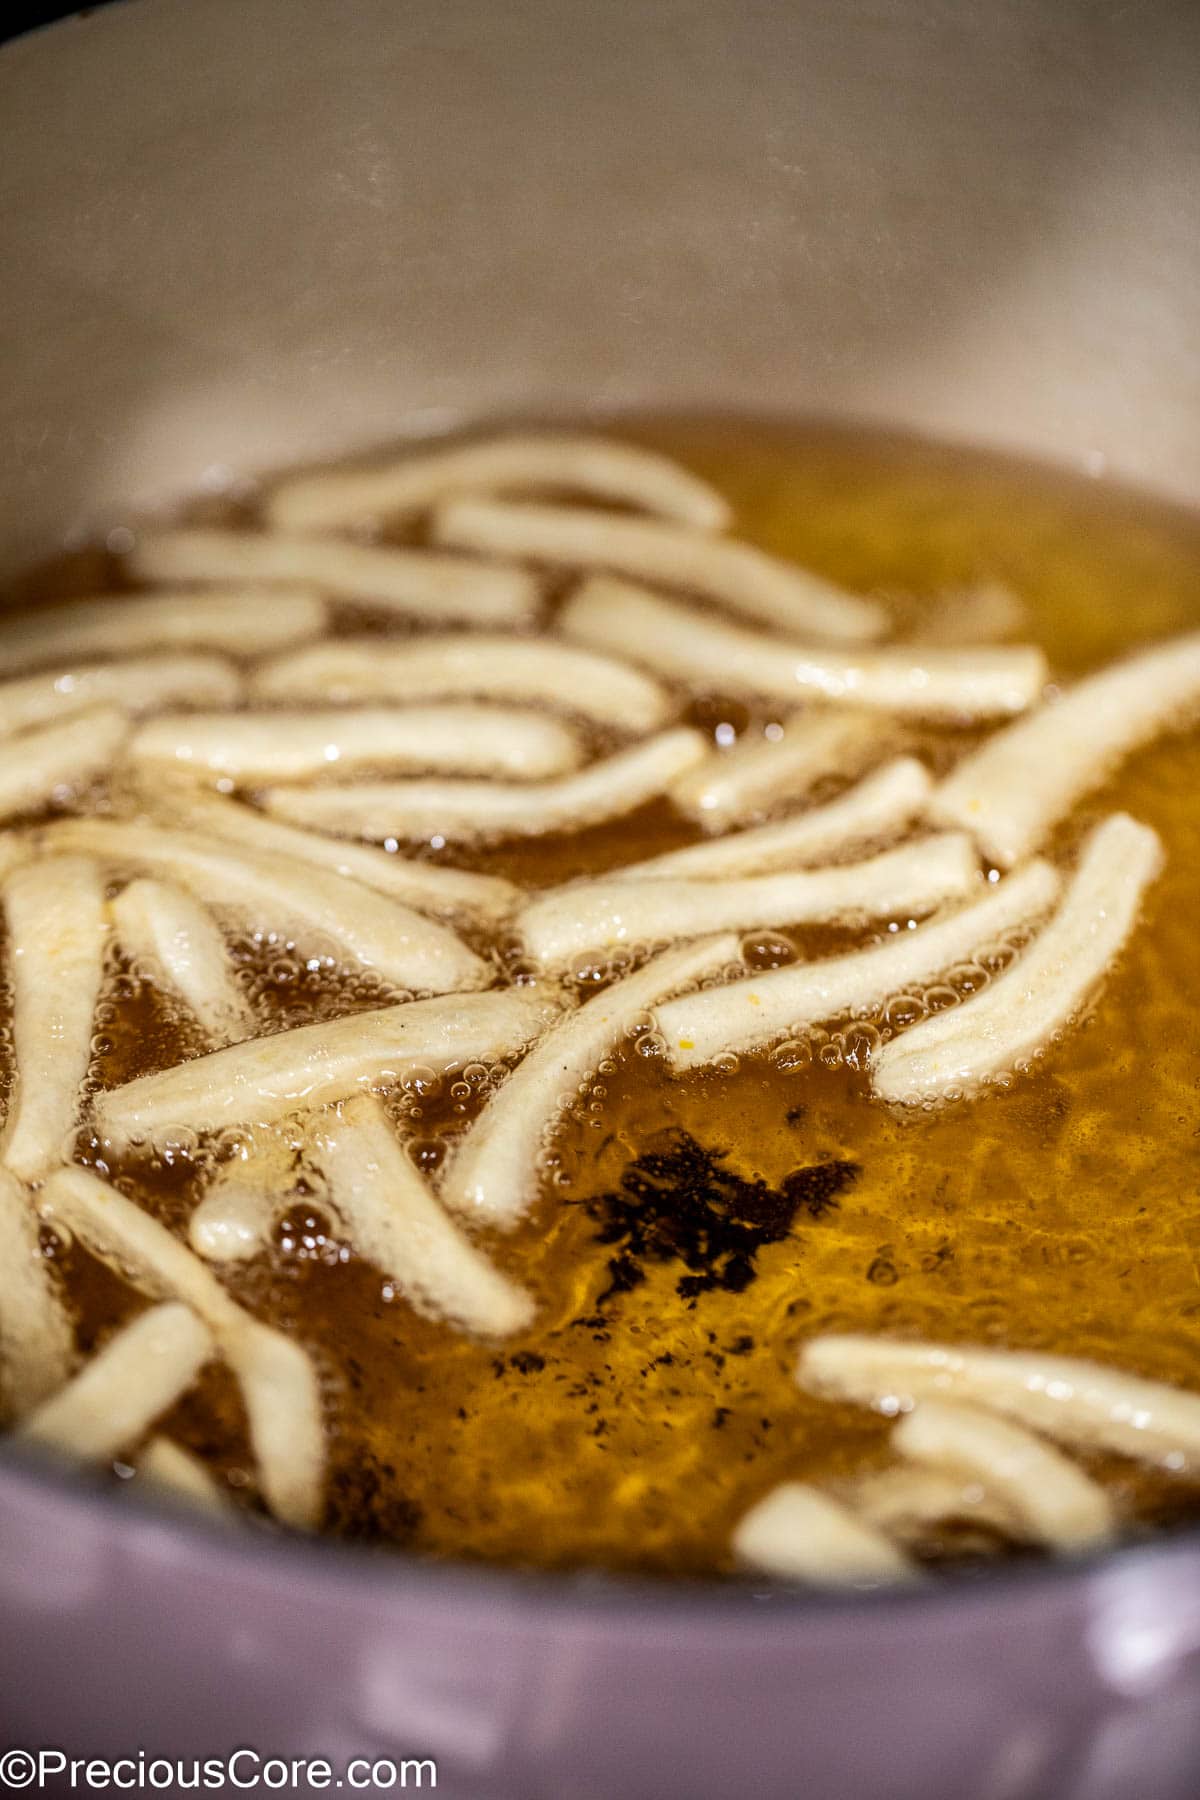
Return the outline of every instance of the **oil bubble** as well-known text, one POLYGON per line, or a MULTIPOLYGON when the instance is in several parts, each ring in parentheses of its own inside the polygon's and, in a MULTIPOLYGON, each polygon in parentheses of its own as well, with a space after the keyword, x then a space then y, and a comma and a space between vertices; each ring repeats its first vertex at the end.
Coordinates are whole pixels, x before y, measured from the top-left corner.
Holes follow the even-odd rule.
POLYGON ((848 1028, 843 1037, 843 1057, 848 1066, 860 1072, 868 1069, 875 1054, 883 1042, 882 1035, 877 1027, 869 1022, 857 1022, 848 1028))
POLYGON ((408 1155, 421 1172, 428 1175, 435 1173, 445 1162, 448 1146, 444 1139, 434 1138, 416 1138, 409 1141, 407 1148, 408 1155))
POLYGON ((891 1031, 902 1030, 915 1023, 924 1016, 924 1007, 920 997, 910 994, 902 994, 890 1000, 884 1010, 883 1018, 891 1031))
POLYGON ((768 970, 788 965, 796 960, 797 952, 796 944, 783 932, 758 932, 749 934, 742 938, 740 947, 745 965, 753 970, 768 970))

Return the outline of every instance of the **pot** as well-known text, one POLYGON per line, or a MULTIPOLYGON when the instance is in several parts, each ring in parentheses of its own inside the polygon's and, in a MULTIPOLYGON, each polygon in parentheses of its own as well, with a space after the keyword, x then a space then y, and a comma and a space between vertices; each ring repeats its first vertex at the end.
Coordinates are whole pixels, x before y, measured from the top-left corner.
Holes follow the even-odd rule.
MULTIPOLYGON (((1069 3, 817 0, 610 0, 407 0, 129 0, 10 43, 0 54, 0 176, 8 245, 0 277, 0 568, 13 568, 138 509, 254 470, 503 413, 607 414, 629 406, 835 415, 1014 449, 1193 502, 1200 496, 1200 110, 1195 105, 1200 13, 1186 1, 1148 0, 1138 10, 1069 3)), ((917 1594, 839 1599, 446 1568, 219 1529, 7 1455, 0 1459, 0 1742, 83 1757, 277 1757, 381 1766, 433 1758, 443 1793, 529 1800, 802 1795, 832 1800, 1193 1800, 1200 1783, 1200 1541, 1186 1535, 1053 1569, 1014 1569, 917 1594)), ((226 1788, 271 1783, 245 1758, 226 1788)), ((319 1791, 310 1769, 289 1791, 319 1791)))

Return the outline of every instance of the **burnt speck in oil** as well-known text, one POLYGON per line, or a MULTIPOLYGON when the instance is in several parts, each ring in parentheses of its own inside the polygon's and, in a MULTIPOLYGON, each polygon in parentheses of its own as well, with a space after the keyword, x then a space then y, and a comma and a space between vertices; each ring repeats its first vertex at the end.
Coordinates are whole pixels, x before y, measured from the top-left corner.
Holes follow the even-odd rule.
POLYGON ((397 1473, 393 1463, 380 1461, 369 1454, 361 1454, 335 1471, 330 1480, 327 1525, 334 1534, 344 1538, 394 1544, 404 1544, 412 1541, 421 1527, 422 1509, 397 1489, 397 1473))
POLYGON ((792 1171, 784 1180, 781 1190, 794 1204, 796 1210, 804 1209, 815 1219, 838 1206, 837 1196, 856 1180, 861 1170, 858 1164, 848 1161, 832 1160, 792 1171))
MULTIPOLYGON (((645 1272, 632 1255, 619 1253, 608 1260, 609 1283, 597 1298, 598 1306, 617 1294, 630 1291, 645 1281, 645 1272)), ((602 1232, 601 1242, 614 1241, 602 1232)))
POLYGON ((676 1282, 679 1297, 692 1301, 707 1291, 743 1292, 754 1279, 756 1254, 764 1245, 786 1239, 801 1209, 816 1218, 836 1204, 835 1195, 860 1172, 856 1164, 830 1162, 791 1172, 778 1190, 759 1178, 748 1180, 723 1167, 727 1152, 707 1149, 681 1129, 667 1134, 663 1146, 643 1153, 627 1164, 618 1190, 587 1201, 588 1214, 599 1223, 598 1242, 620 1247, 608 1262, 610 1281, 597 1305, 644 1282, 646 1263, 679 1261, 686 1271, 676 1282))

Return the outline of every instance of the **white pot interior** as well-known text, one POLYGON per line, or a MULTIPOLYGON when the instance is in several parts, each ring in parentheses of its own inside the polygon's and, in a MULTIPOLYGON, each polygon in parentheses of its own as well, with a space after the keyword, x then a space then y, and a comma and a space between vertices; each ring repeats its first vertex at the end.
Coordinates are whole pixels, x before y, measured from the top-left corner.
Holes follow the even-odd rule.
POLYGON ((7 230, 0 284, 0 561, 17 563, 102 520, 238 472, 496 413, 644 407, 718 407, 855 416, 1027 451, 1194 499, 1200 491, 1200 241, 1194 192, 1200 137, 1195 91, 1200 12, 1186 1, 1152 0, 1136 9, 1022 0, 964 7, 955 0, 777 4, 775 0, 566 1, 560 0, 127 0, 9 45, 0 55, 0 187, 7 230))

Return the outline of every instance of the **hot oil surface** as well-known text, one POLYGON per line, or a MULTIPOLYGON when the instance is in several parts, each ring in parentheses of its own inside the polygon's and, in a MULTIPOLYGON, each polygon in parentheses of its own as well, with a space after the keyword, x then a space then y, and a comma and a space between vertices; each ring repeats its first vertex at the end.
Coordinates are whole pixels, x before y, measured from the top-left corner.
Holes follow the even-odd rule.
MULTIPOLYGON (((388 1298, 378 1273, 329 1241, 317 1198, 296 1198, 271 1265, 232 1273, 231 1290, 317 1350, 328 1381, 332 1445, 331 1529, 448 1556, 690 1574, 728 1568, 728 1535, 741 1512, 781 1478, 838 1479, 886 1458, 886 1426, 865 1413, 808 1399, 791 1380, 798 1343, 819 1329, 874 1331, 1074 1353, 1193 1387, 1200 1383, 1200 968, 1192 930, 1200 870, 1200 739, 1192 735, 1143 752, 1067 828, 1064 855, 1089 819, 1121 806, 1162 833, 1168 858, 1139 930, 1091 1017, 1030 1074, 970 1105, 901 1119, 875 1104, 837 1032, 813 1034, 785 1059, 762 1057, 680 1082, 632 1043, 565 1114, 536 1211, 513 1237, 487 1247, 541 1302, 535 1329, 501 1348, 478 1346, 388 1298)), ((1029 604, 1029 627, 1061 675, 1081 672, 1144 640, 1200 624, 1200 524, 1088 482, 993 459, 857 434, 719 424, 655 424, 635 433, 713 479, 734 500, 740 534, 855 587, 894 593, 910 623, 935 591, 987 579, 1008 581, 1029 604)), ((549 884, 674 846, 691 836, 661 807, 575 837, 501 846, 473 860, 531 885, 549 884)), ((244 1428, 228 1385, 211 1381, 167 1425, 243 1479, 244 1428)), ((394 1103, 431 1165, 477 1104, 447 1081, 412 1088, 394 1103)), ((1133 1524, 1197 1513, 1198 1494, 1113 1461, 1102 1466, 1133 1524)), ((189 1172, 129 1167, 135 1193, 174 1222, 184 1217, 198 1187, 189 1172)), ((146 1067, 132 1024, 106 1025, 104 1084, 146 1067)), ((113 1281, 95 1278, 87 1294, 90 1334, 127 1304, 113 1281)), ((952 747, 944 735, 907 740, 942 763, 952 747)), ((302 1022, 306 1002, 294 983, 285 998, 288 1022, 302 1022)), ((816 935, 791 934, 801 954, 824 947, 816 935)))

